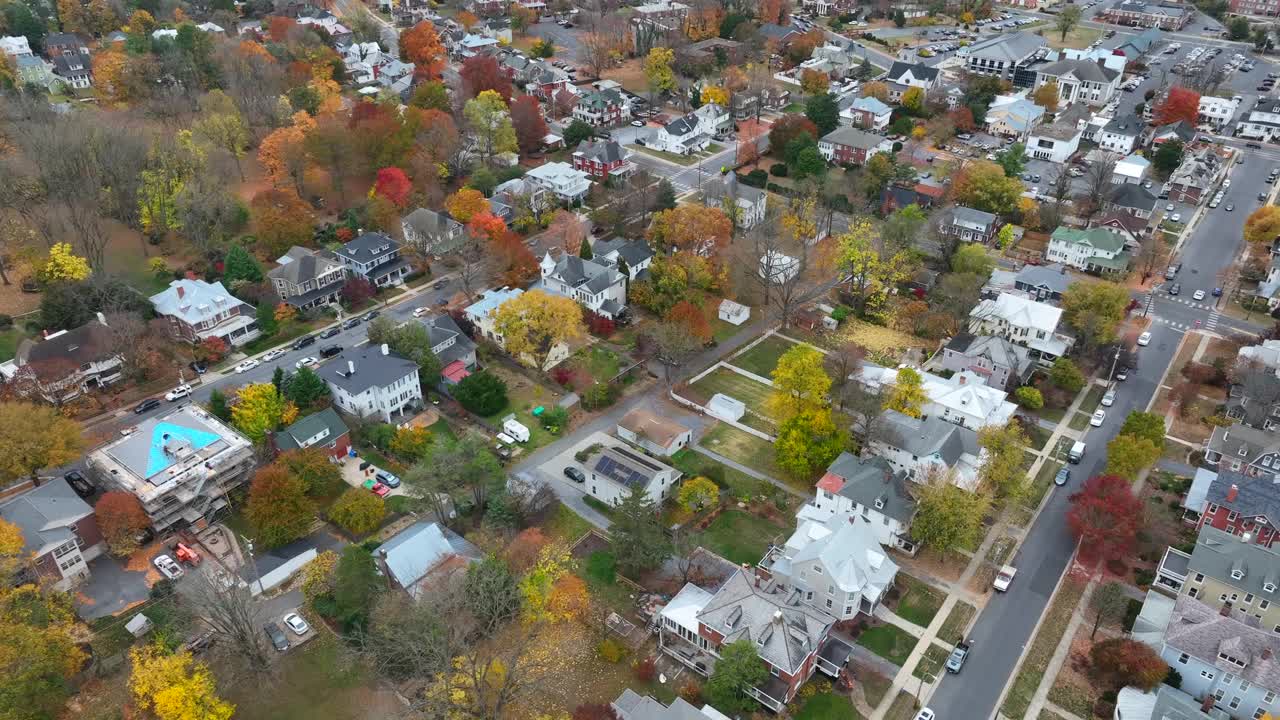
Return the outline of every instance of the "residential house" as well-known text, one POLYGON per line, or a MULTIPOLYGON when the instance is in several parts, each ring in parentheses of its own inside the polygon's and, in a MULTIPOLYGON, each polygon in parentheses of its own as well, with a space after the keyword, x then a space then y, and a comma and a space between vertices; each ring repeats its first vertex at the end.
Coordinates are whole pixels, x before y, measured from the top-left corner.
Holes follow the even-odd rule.
POLYGON ((1168 31, 1181 30, 1194 16, 1194 9, 1174 0, 1162 0, 1158 2, 1147 2, 1147 0, 1122 0, 1096 16, 1100 20, 1126 26, 1156 28, 1168 31))
POLYGON ((990 75, 1015 82, 1015 86, 1028 87, 1035 83, 1034 73, 1028 78, 1024 79, 1016 72, 1025 68, 1040 54, 1047 44, 1044 37, 1028 32, 1014 32, 1001 34, 977 41, 960 49, 956 55, 963 58, 966 70, 974 74, 990 75))
POLYGON ((1158 28, 1148 28, 1136 34, 1130 35, 1117 45, 1113 51, 1122 54, 1127 60, 1132 61, 1150 53, 1155 48, 1156 44, 1165 39, 1165 33, 1158 28))
POLYGON ((33 54, 27 37, 19 35, 17 36, 0 36, 0 53, 14 58, 31 57, 33 54))
POLYGON ((1280 376, 1271 368, 1258 366, 1254 363, 1238 357, 1234 371, 1235 383, 1230 387, 1227 402, 1227 417, 1238 421, 1244 426, 1261 430, 1273 431, 1280 427, 1280 402, 1276 402, 1275 398, 1280 397, 1280 376))
POLYGON ((594 126, 611 126, 621 124, 629 114, 625 96, 617 90, 609 89, 585 93, 579 96, 573 110, 573 118, 594 126))
POLYGON ((1185 595, 1172 599, 1150 590, 1134 625, 1133 637, 1152 647, 1182 679, 1179 689, 1194 698, 1204 698, 1201 708, 1215 708, 1234 717, 1259 717, 1278 711, 1277 697, 1280 692, 1280 673, 1273 658, 1280 649, 1280 637, 1270 628, 1260 628, 1247 613, 1239 610, 1220 611, 1198 600, 1185 595))
POLYGON ((460 240, 464 237, 465 227, 445 213, 425 208, 418 208, 402 219, 401 225, 404 239, 406 244, 422 254, 440 255, 456 248, 460 240))
POLYGON ((1170 177, 1167 185, 1170 201, 1197 204, 1213 195, 1219 185, 1221 177, 1224 173, 1225 164, 1213 144, 1197 148, 1193 147, 1188 149, 1183 161, 1170 177))
POLYGON ((880 204, 880 213, 886 217, 899 209, 913 204, 922 209, 928 210, 941 198, 941 194, 935 194, 932 187, 922 183, 918 183, 912 187, 906 187, 894 184, 887 185, 881 193, 880 204))
POLYGON ((124 359, 103 314, 99 311, 95 319, 75 328, 48 333, 38 340, 25 338, 18 344, 13 358, 0 364, 0 377, 6 383, 14 386, 18 395, 24 397, 38 397, 49 403, 60 405, 84 394, 103 388, 121 379, 124 359))
POLYGON ((584 172, 567 163, 561 162, 549 162, 528 171, 524 177, 525 180, 551 193, 562 203, 571 204, 582 201, 590 190, 591 182, 590 177, 584 172))
POLYGON ((660 504, 668 497, 673 495, 682 473, 675 469, 639 452, 620 444, 616 445, 605 444, 589 454, 583 465, 587 471, 587 480, 584 488, 590 496, 610 506, 619 504, 633 492, 643 494, 655 503, 660 504))
POLYGON ((377 565, 393 588, 403 591, 416 601, 425 594, 465 575, 469 566, 484 559, 484 553, 470 542, 439 522, 420 521, 399 532, 378 547, 374 553, 377 565))
POLYGON ((1083 271, 1101 274, 1122 274, 1127 272, 1131 259, 1127 246, 1129 238, 1102 228, 1093 228, 1081 230, 1060 226, 1051 234, 1046 253, 1046 260, 1060 262, 1083 271))
POLYGON ((891 119, 892 108, 888 105, 873 97, 855 97, 847 96, 847 101, 841 101, 840 119, 843 124, 872 131, 881 131, 888 127, 891 119))
POLYGON ((776 87, 769 86, 764 88, 758 93, 739 93, 734 95, 732 99, 734 119, 741 120, 754 117, 760 112, 768 110, 778 111, 790 103, 791 91, 776 87))
POLYGON ((628 687, 610 706, 619 720, 731 720, 708 704, 704 704, 701 709, 677 696, 668 706, 651 697, 639 695, 628 687))
POLYGON ((199 343, 211 337, 218 337, 230 347, 242 346, 260 336, 255 308, 233 296, 220 281, 210 283, 203 280, 185 278, 171 281, 166 289, 148 298, 156 315, 167 320, 169 332, 174 338, 192 343, 199 343))
POLYGON ((818 145, 819 151, 827 161, 840 165, 863 165, 872 156, 878 153, 892 153, 892 143, 885 137, 867 132, 854 127, 839 127, 821 138, 818 145))
POLYGON ((1050 82, 1056 82, 1058 86, 1060 106, 1064 108, 1080 102, 1092 106, 1102 106, 1108 104, 1118 91, 1122 73, 1097 62, 1081 59, 1075 60, 1067 59, 1036 67, 1036 78, 1035 87, 1038 88, 1050 82))
POLYGON ((315 250, 294 246, 283 256, 277 259, 277 266, 268 272, 268 276, 283 301, 301 310, 311 309, 338 302, 340 291, 346 279, 346 268, 338 258, 326 250, 315 250))
POLYGON ((881 80, 888 86, 891 101, 900 102, 902 97, 909 88, 914 87, 920 88, 926 93, 938 85, 941 72, 936 68, 930 67, 921 63, 910 63, 898 61, 894 61, 887 73, 881 80))
POLYGON ((1098 147, 1104 150, 1127 155, 1132 153, 1136 148, 1145 126, 1140 117, 1131 113, 1114 116, 1100 131, 1097 136, 1098 147))
POLYGON ((1073 281, 1072 277, 1068 275, 1064 266, 1060 264, 1054 263, 1047 265, 1025 265, 1016 275, 1014 281, 1015 289, 1025 294, 1032 299, 1043 302, 1047 301, 1056 302, 1060 300, 1062 295, 1073 281))
POLYGON ((648 278, 648 270, 656 254, 646 241, 639 239, 612 238, 607 240, 598 240, 592 243, 593 256, 597 261, 607 263, 631 280, 648 278))
POLYGON ((943 348, 942 367, 953 372, 968 370, 984 377, 988 386, 1007 391, 1026 383, 1034 367, 1028 348, 1013 343, 1002 337, 987 335, 977 335, 961 332, 951 339, 943 348))
POLYGON ((448 313, 425 318, 421 321, 428 331, 433 353, 440 362, 441 376, 447 385, 455 385, 478 368, 475 342, 468 337, 448 313))
POLYGON ((1156 689, 1149 692, 1143 692, 1135 686, 1124 687, 1118 693, 1115 705, 1114 720, 1230 720, 1231 716, 1224 712, 1213 707, 1207 711, 1201 707, 1200 701, 1190 695, 1167 684, 1160 684, 1156 689))
POLYGON ((1092 222, 1095 228, 1108 231, 1120 237, 1123 242, 1141 243, 1142 239, 1149 236, 1152 229, 1152 222, 1124 212, 1112 211, 1099 216, 1100 217, 1092 222))
POLYGON ((467 33, 454 45, 454 53, 462 59, 490 53, 500 45, 499 41, 495 38, 471 33, 467 33))
POLYGON ((1147 178, 1150 170, 1151 164, 1148 159, 1135 153, 1127 156, 1116 161, 1112 171, 1111 183, 1116 184, 1125 184, 1136 185, 1143 184, 1147 178))
POLYGON ((92 507, 78 496, 65 479, 56 477, 0 504, 0 518, 16 527, 22 541, 20 556, 25 564, 19 570, 19 580, 42 584, 48 582, 57 591, 67 591, 90 576, 89 562, 101 555, 105 549, 105 543, 92 507))
POLYGON ((659 650, 705 677, 712 675, 721 647, 740 639, 752 641, 761 660, 770 670, 763 684, 745 689, 746 693, 775 712, 782 710, 818 669, 833 678, 839 676, 853 648, 831 634, 837 618, 801 600, 801 592, 763 578, 766 572, 737 568, 727 579, 707 588, 688 582, 657 614, 659 650))
POLYGON ((1280 97, 1262 97, 1255 105, 1239 122, 1237 128, 1237 134, 1241 137, 1252 139, 1260 139, 1272 143, 1280 133, 1280 97))
POLYGON ((933 474, 939 475, 961 488, 972 491, 978 487, 980 470, 984 453, 979 444, 975 431, 937 417, 914 418, 893 410, 886 410, 881 413, 879 423, 868 442, 867 452, 888 462, 896 471, 905 473, 908 480, 917 483, 929 483, 933 474))
POLYGON ((1089 113, 1084 104, 1075 104, 1057 113, 1053 122, 1037 126, 1028 133, 1026 144, 1027 154, 1037 159, 1050 161, 1056 164, 1066 164, 1077 151, 1085 129, 1089 113))
POLYGON ((1237 364, 1242 365, 1246 364, 1280 373, 1280 340, 1265 340, 1258 344, 1240 348, 1237 354, 1237 364))
POLYGON ((1050 365, 1059 357, 1064 356, 1074 343, 1073 339, 1056 331, 1063 311, 1057 307, 1009 293, 1002 293, 995 299, 981 300, 970 313, 969 331, 976 335, 982 334, 999 336, 1032 349, 1032 359, 1044 366, 1050 365))
POLYGON ((303 417, 283 429, 272 434, 272 441, 277 451, 284 452, 315 447, 322 449, 331 460, 340 461, 348 456, 351 445, 349 428, 336 411, 330 406, 323 410, 303 417))
POLYGON ((1209 438, 1204 442, 1205 464, 1211 467, 1216 466, 1223 471, 1240 472, 1251 477, 1280 475, 1280 437, 1270 429, 1256 428, 1241 424, 1215 427, 1209 438))
POLYGON ((527 93, 546 101, 550 101, 557 92, 573 88, 573 81, 565 71, 545 61, 537 61, 531 64, 531 70, 528 81, 524 86, 527 93))
POLYGON ((317 372, 330 388, 334 404, 344 412, 363 418, 373 418, 389 424, 411 416, 416 409, 421 407, 423 397, 417 364, 391 351, 385 343, 380 346, 368 345, 347 349, 318 367, 317 372))
MULTIPOLYGON (((985 377, 968 370, 955 373, 948 379, 921 370, 917 370, 923 381, 923 387, 929 400, 921 408, 923 416, 938 416, 945 420, 976 430, 990 425, 1003 426, 1010 420, 1016 411, 1016 406, 1007 400, 1007 393, 1002 390, 985 385, 985 377)), ((854 379, 872 390, 886 389, 895 384, 899 369, 879 366, 872 363, 866 363, 859 374, 854 379)))
POLYGON ((706 205, 724 210, 729 207, 735 208, 735 213, 731 219, 739 229, 749 229, 764 221, 767 207, 767 194, 764 190, 741 183, 734 171, 715 176, 702 185, 703 200, 706 205))
POLYGON ((1248 542, 1209 525, 1200 529, 1194 548, 1189 554, 1170 547, 1162 560, 1158 574, 1164 574, 1176 583, 1181 570, 1182 582, 1178 588, 1165 583, 1177 593, 1197 600, 1219 611, 1235 611, 1266 629, 1280 628, 1280 555, 1275 548, 1248 542))
POLYGON ((1257 284, 1253 292, 1255 298, 1265 300, 1269 311, 1273 311, 1280 306, 1280 257, 1272 253, 1265 278, 1257 284))
POLYGON ((54 71, 54 65, 40 57, 32 54, 15 57, 14 63, 20 85, 33 85, 49 89, 55 81, 54 71))
POLYGON ((709 103, 694 111, 665 124, 648 144, 655 149, 676 154, 685 155, 701 151, 709 145, 713 137, 726 131, 732 122, 730 114, 723 108, 713 103, 709 103))
POLYGON ((85 38, 75 33, 58 32, 46 35, 43 42, 45 56, 51 61, 60 56, 79 56, 86 60, 91 53, 85 38))
POLYGON ((92 84, 90 65, 88 56, 75 54, 55 56, 52 60, 54 77, 68 88, 75 90, 84 90, 89 88, 92 84))
MULTIPOLYGON (((476 333, 501 347, 505 346, 505 341, 496 328, 496 312, 503 304, 524 292, 518 288, 513 289, 505 287, 497 290, 487 290, 481 293, 481 299, 464 309, 465 317, 473 324, 476 333)), ((549 351, 542 368, 546 372, 556 365, 569 358, 570 352, 567 344, 561 341, 549 351)), ((527 364, 533 364, 533 358, 527 353, 518 358, 527 364)))
POLYGON ((972 242, 989 243, 994 237, 1000 225, 998 218, 994 214, 962 206, 955 206, 948 211, 939 225, 939 230, 945 235, 959 238, 963 241, 972 242))
POLYGON ((1167 141, 1177 141, 1187 145, 1196 139, 1196 129, 1185 120, 1179 120, 1162 126, 1149 126, 1147 130, 1147 144, 1156 147, 1167 141))
POLYGON ((891 527, 897 514, 914 513, 914 503, 906 493, 905 473, 893 470, 882 458, 862 459, 843 452, 818 483, 818 497, 797 512, 798 526, 782 547, 772 546, 758 565, 771 580, 800 593, 802 602, 844 621, 851 620, 861 614, 871 616, 893 583, 898 568, 882 547, 906 535, 889 534, 879 519, 888 518, 891 527))
POLYGON ((784 74, 774 76, 799 85, 799 79, 805 71, 813 71, 821 73, 833 81, 842 80, 852 75, 861 65, 863 57, 858 53, 862 50, 851 44, 847 46, 829 41, 814 48, 809 59, 802 62, 799 66, 784 74))
POLYGON ((536 214, 540 214, 555 208, 556 196, 544 187, 522 177, 499 183, 489 200, 491 212, 496 216, 504 219, 509 225, 515 220, 518 208, 536 214))
POLYGON ((554 248, 546 253, 540 264, 541 278, 540 288, 552 294, 568 297, 578 302, 588 311, 613 319, 624 314, 626 306, 626 278, 611 265, 591 259, 585 259, 565 252, 559 248, 554 248))
POLYGON ((628 442, 639 447, 652 454, 669 457, 689 445, 692 438, 692 430, 669 418, 663 417, 643 407, 637 407, 626 414, 618 423, 616 429, 617 435, 628 442))
POLYGON ((798 259, 775 250, 768 250, 760 256, 758 263, 757 276, 762 279, 769 278, 772 284, 782 285, 788 283, 798 275, 801 270, 801 265, 798 259))
POLYGON ((1229 5, 1230 12, 1235 15, 1246 15, 1258 17, 1274 17, 1280 14, 1280 0, 1230 0, 1229 5))
POLYGON ((996 97, 992 102, 985 117, 985 121, 988 132, 1024 141, 1041 121, 1045 113, 1044 108, 1020 95, 1002 95, 996 97))
POLYGON ((1280 536, 1280 490, 1280 486, 1270 474, 1252 476, 1233 471, 1221 469, 1203 487, 1203 497, 1199 508, 1187 508, 1193 512, 1200 511, 1196 520, 1197 530, 1209 526, 1263 546, 1272 547, 1280 536))
POLYGON ((183 403, 161 414, 141 420, 131 434, 113 440, 91 452, 87 458, 88 469, 102 488, 127 492, 138 498, 155 532, 202 526, 228 505, 229 494, 247 481, 257 462, 256 454, 251 442, 195 403, 183 403))
POLYGON ((390 287, 402 285, 412 269, 408 261, 402 257, 400 243, 383 232, 364 232, 341 247, 335 253, 345 266, 351 275, 365 278, 376 288, 390 287))
POLYGON ((1204 94, 1199 101, 1197 122, 1210 126, 1214 132, 1221 132, 1233 119, 1240 103, 1236 99, 1224 98, 1204 94))
POLYGON ((1139 184, 1125 183, 1115 187, 1107 201, 1106 206, 1107 210, 1122 212, 1144 219, 1150 219, 1157 205, 1158 198, 1139 184))
POLYGON ((623 178, 634 172, 634 165, 628 161, 628 151, 615 141, 611 140, 602 141, 582 141, 573 155, 573 168, 589 175, 597 181, 603 181, 613 178, 623 178))

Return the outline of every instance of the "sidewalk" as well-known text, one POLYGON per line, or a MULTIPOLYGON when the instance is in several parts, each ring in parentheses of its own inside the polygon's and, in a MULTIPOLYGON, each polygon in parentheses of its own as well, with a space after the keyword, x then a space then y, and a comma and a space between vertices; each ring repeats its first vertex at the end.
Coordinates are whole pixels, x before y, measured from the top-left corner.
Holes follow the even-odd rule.
MULTIPOLYGON (((1079 628, 1085 621, 1085 611, 1088 607, 1090 597, 1098 582, 1098 576, 1094 575, 1090 580, 1075 610, 1063 636, 1060 640, 1041 680, 1040 684, 1032 698, 1026 717, 1031 718, 1038 718, 1042 709, 1049 703, 1048 695, 1056 681, 1059 672, 1068 659, 1072 641, 1079 628)), ((1069 719, 1078 717, 1054 705, 1054 711, 1069 719)))

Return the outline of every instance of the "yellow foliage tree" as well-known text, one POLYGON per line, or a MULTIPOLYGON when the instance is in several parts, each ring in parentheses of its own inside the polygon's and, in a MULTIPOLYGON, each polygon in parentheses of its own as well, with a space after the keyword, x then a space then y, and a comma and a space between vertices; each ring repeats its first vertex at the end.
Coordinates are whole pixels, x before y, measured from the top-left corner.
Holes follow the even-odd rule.
POLYGON ((862 97, 873 97, 883 102, 887 102, 889 97, 889 91, 887 85, 883 82, 877 81, 873 81, 865 84, 862 89, 862 97))
POLYGON ((544 368, 550 356, 560 343, 583 337, 585 330, 581 305, 570 298, 550 294, 537 289, 522 294, 503 303, 497 310, 495 316, 495 331, 504 338, 505 351, 539 368, 544 368))
POLYGON ((816 202, 816 197, 812 194, 803 196, 791 198, 783 212, 780 222, 785 233, 792 241, 799 243, 811 243, 818 234, 816 202))
POLYGON ((245 385, 236 392, 238 400, 231 408, 233 425, 254 442, 259 443, 265 441, 266 433, 293 422, 298 418, 298 408, 283 397, 272 382, 245 385))
POLYGON ((681 485, 677 495, 677 501, 682 507, 691 512, 696 512, 717 504, 719 497, 719 487, 707 477, 699 476, 684 481, 681 485))
POLYGON ((1247 241, 1261 243, 1270 243, 1280 236, 1280 207, 1272 205, 1265 205, 1254 212, 1247 218, 1244 228, 1244 236, 1247 241))
POLYGON ((895 410, 911 417, 918 418, 922 416, 922 408, 929 400, 928 396, 923 387, 923 379, 919 372, 909 366, 899 369, 895 383, 889 392, 883 406, 886 409, 895 410))
POLYGON ((560 580, 568 574, 573 566, 573 559, 568 546, 562 543, 551 543, 541 549, 534 565, 519 582, 519 589, 523 602, 523 610, 524 620, 529 623, 542 622, 557 622, 568 619, 557 614, 557 603, 564 601, 555 599, 556 587, 560 580))
POLYGON ((824 356, 810 345, 796 345, 781 356, 772 374, 773 391, 766 401, 766 409, 776 422, 780 424, 803 412, 808 412, 827 407, 828 395, 832 382, 824 367, 824 356))
POLYGON ((79 281, 88 278, 92 271, 88 262, 85 258, 75 255, 70 243, 55 243, 50 249, 48 257, 42 269, 41 275, 46 282, 71 281, 79 281))
POLYGON ((1051 79, 1034 91, 1032 95, 1032 99, 1035 103, 1043 108, 1047 113, 1056 113, 1060 97, 1060 90, 1057 81, 1051 79))
POLYGON ((461 223, 466 224, 476 215, 489 211, 490 207, 487 200, 480 191, 470 188, 462 188, 445 199, 445 208, 454 219, 461 223))
POLYGON ((217 697, 215 682, 207 666, 194 660, 189 652, 183 651, 171 653, 158 643, 135 648, 130 651, 132 670, 129 681, 130 692, 138 706, 149 711, 159 720, 230 720, 234 713, 235 706, 217 697))
POLYGON ((704 87, 701 90, 700 96, 703 103, 708 104, 714 103, 723 107, 727 107, 729 103, 729 92, 723 87, 713 85, 704 87))

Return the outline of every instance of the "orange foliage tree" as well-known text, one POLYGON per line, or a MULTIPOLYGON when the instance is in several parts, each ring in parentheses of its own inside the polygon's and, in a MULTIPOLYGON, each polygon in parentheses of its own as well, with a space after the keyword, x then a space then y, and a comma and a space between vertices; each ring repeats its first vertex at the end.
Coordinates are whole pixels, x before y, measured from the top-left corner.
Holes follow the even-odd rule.
POLYGON ((505 557, 513 574, 522 575, 536 564, 540 552, 550 541, 539 527, 531 527, 522 531, 514 537, 505 550, 505 557))
POLYGON ((468 30, 479 22, 479 18, 474 14, 468 11, 462 11, 457 16, 457 21, 463 28, 468 30))
POLYGON ((403 170, 397 167, 389 167, 378 170, 373 192, 382 197, 386 198, 398 208, 403 209, 407 204, 412 187, 411 182, 403 170))
POLYGON ((267 257, 277 257, 285 253, 292 245, 303 245, 309 243, 314 233, 314 221, 309 206, 292 190, 266 189, 255 195, 251 202, 251 212, 254 232, 257 238, 259 253, 267 257))
POLYGON ((284 42, 293 29, 296 27, 296 22, 292 19, 284 16, 276 15, 270 16, 268 27, 268 35, 272 41, 279 43, 284 42))
POLYGON ((316 125, 315 121, 307 112, 299 111, 292 116, 291 124, 277 129, 267 135, 259 145, 258 158, 265 170, 268 178, 276 188, 291 184, 295 192, 299 194, 303 191, 303 182, 307 161, 306 150, 304 145, 307 135, 316 125))
POLYGON ((486 240, 492 243, 498 242, 507 231, 505 223, 502 219, 494 215, 488 209, 473 215, 467 225, 467 229, 472 237, 486 240))
POLYGON ((672 307, 668 312, 665 320, 677 324, 685 329, 691 336, 696 338, 703 343, 709 342, 712 337, 712 330, 703 310, 688 300, 682 300, 672 307))
POLYGON ((547 228, 546 234, 549 241, 562 248, 568 253, 576 255, 580 252, 581 244, 586 238, 586 228, 581 220, 573 213, 562 209, 556 211, 547 228))
POLYGON ((648 239, 662 248, 692 251, 701 253, 717 251, 729 242, 732 231, 732 222, 720 208, 697 205, 682 205, 655 214, 647 233, 648 239))
POLYGON ((432 22, 424 20, 400 34, 400 53, 402 61, 415 64, 415 74, 421 78, 438 79, 446 64, 447 53, 432 22))
POLYGON ((584 581, 573 573, 566 573, 553 583, 548 599, 548 610, 552 616, 562 620, 581 619, 585 614, 590 604, 590 597, 584 581))
POLYGON ((516 233, 507 230, 496 241, 493 249, 496 257, 502 283, 511 286, 522 286, 528 284, 539 272, 537 259, 516 233))
POLYGON ((757 16, 761 21, 785 26, 789 24, 791 9, 791 5, 789 0, 762 0, 757 6, 757 16))
POLYGON ((1165 99, 1153 108, 1154 119, 1158 125, 1164 125, 1183 120, 1194 127, 1198 119, 1200 95, 1193 90, 1180 86, 1174 86, 1169 91, 1165 99))
POLYGON ((488 201, 481 192, 470 188, 462 188, 445 199, 445 208, 454 219, 462 223, 468 223, 476 215, 489 210, 488 201))

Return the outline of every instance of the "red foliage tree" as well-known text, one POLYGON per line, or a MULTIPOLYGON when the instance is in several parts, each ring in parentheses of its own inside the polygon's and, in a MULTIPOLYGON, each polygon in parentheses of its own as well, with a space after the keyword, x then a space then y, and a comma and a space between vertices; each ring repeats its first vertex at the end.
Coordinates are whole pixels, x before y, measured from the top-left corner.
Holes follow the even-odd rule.
POLYGON ((220 337, 214 336, 210 336, 198 344, 193 349, 193 354, 196 360, 210 364, 220 362, 225 356, 229 349, 228 343, 220 337))
POLYGON ((690 335, 696 338, 703 343, 709 342, 712 337, 712 330, 703 310, 686 299, 675 304, 668 312, 666 320, 680 325, 686 329, 690 335))
POLYGON ((802 134, 807 134, 815 140, 819 137, 818 127, 805 116, 798 114, 788 114, 773 125, 769 135, 770 146, 773 151, 780 155, 786 147, 789 142, 802 134))
POLYGON ((1200 95, 1193 90, 1180 86, 1173 86, 1165 99, 1153 108, 1153 114, 1157 125, 1164 125, 1184 120, 1193 127, 1198 120, 1200 95))
POLYGON ((386 167, 378 171, 374 187, 375 193, 386 198, 399 208, 403 209, 407 204, 412 188, 412 184, 404 171, 396 167, 386 167))
POLYGON ((424 20, 400 34, 399 44, 401 60, 415 64, 415 75, 421 78, 438 79, 446 64, 447 53, 432 22, 424 20))
POLYGON ((517 575, 522 575, 535 564, 542 548, 548 544, 549 540, 539 527, 530 527, 517 534, 506 548, 505 555, 512 572, 517 575))
POLYGON ((510 105, 510 114, 520 152, 527 155, 543 148, 543 140, 549 132, 548 127, 543 117, 539 103, 535 97, 526 95, 518 98, 510 105))
POLYGON ((571 720, 617 720, 617 715, 609 704, 601 703, 591 703, 580 705, 576 707, 571 716, 571 720))
POLYGON ((553 369, 551 375, 553 380, 558 384, 562 386, 568 386, 573 378, 573 371, 569 368, 563 365, 559 365, 553 369))
POLYGON ((284 42, 289 34, 296 27, 296 23, 293 19, 283 16, 275 15, 270 18, 268 26, 268 35, 272 41, 279 43, 284 42))
POLYGON ((976 124, 973 115, 972 110, 966 106, 962 106, 946 114, 957 131, 962 132, 971 132, 976 129, 976 124))
POLYGON ((467 100, 486 90, 494 90, 509 103, 512 95, 512 87, 510 75, 500 66, 495 58, 487 55, 477 55, 465 60, 459 72, 462 80, 464 96, 467 100))
POLYGON ((150 522, 138 499, 131 493, 120 491, 111 491, 104 494, 94 507, 94 513, 100 530, 112 553, 118 555, 124 555, 136 548, 135 535, 141 530, 149 526, 150 522))
POLYGON ((467 224, 467 228, 472 237, 486 239, 492 244, 497 242, 508 232, 504 221, 487 210, 473 215, 467 224))
POLYGON ((494 251, 500 271, 503 284, 522 287, 532 281, 538 275, 538 260, 524 243, 520 236, 510 231, 505 231, 494 242, 494 251))
POLYGON ((1156 689, 1168 674, 1169 666, 1151 647, 1142 642, 1127 638, 1113 638, 1096 643, 1090 650, 1091 667, 1090 674, 1103 688, 1115 690, 1132 684, 1145 691, 1156 689))
POLYGON ((610 318, 588 311, 585 315, 585 320, 589 330, 592 334, 602 338, 609 338, 616 330, 616 323, 610 318))
POLYGON ((365 278, 361 277, 351 277, 344 284, 340 291, 340 294, 345 305, 349 307, 356 306, 368 300, 373 297, 375 289, 371 282, 365 278))
POLYGON ((1134 554, 1137 536, 1143 525, 1143 504, 1133 493, 1128 482, 1117 475, 1098 475, 1087 480, 1081 490, 1071 496, 1067 517, 1068 525, 1081 543, 1082 554, 1106 562, 1122 561, 1134 554))

